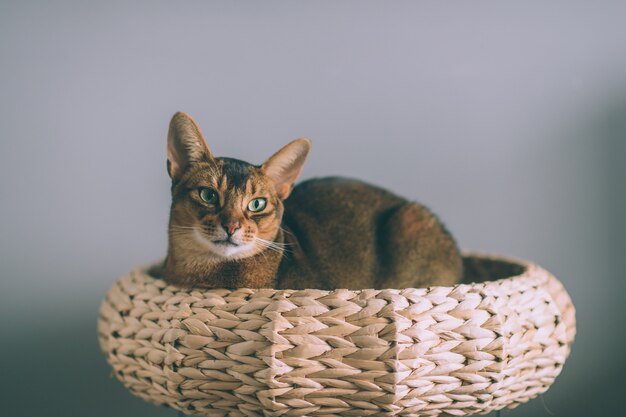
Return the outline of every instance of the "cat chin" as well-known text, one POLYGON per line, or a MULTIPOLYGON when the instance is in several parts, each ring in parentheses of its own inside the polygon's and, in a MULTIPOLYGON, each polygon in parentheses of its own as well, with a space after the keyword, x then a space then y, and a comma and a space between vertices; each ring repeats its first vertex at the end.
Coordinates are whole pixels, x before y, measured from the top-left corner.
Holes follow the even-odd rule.
POLYGON ((227 259, 239 259, 247 257, 252 256, 252 252, 255 246, 251 244, 243 244, 236 246, 230 245, 216 244, 212 242, 208 242, 210 250, 216 257, 227 259))
POLYGON ((195 239, 200 243, 216 258, 225 260, 232 259, 230 260, 245 258, 254 255, 255 245, 252 243, 230 245, 215 243, 205 237, 199 232, 196 230, 194 234, 195 239))

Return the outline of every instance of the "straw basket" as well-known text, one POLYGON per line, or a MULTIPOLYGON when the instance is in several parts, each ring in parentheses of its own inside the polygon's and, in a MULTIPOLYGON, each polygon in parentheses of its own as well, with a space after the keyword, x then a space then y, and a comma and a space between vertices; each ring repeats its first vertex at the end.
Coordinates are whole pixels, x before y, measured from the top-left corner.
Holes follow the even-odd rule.
POLYGON ((441 414, 464 416, 519 405, 547 390, 562 369, 575 335, 574 306, 560 282, 543 268, 531 263, 489 256, 465 254, 466 285, 413 289, 355 290, 301 290, 249 289, 183 290, 147 275, 147 268, 134 270, 114 283, 101 306, 98 329, 100 345, 119 380, 137 397, 194 415, 211 416, 435 416, 441 414))

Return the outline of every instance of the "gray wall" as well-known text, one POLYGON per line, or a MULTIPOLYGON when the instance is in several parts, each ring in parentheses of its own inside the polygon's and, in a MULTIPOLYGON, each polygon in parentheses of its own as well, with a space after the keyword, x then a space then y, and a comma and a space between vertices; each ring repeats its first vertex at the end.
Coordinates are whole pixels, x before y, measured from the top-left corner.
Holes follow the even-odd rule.
POLYGON ((424 203, 440 214, 463 247, 491 251, 535 260, 562 278, 578 309, 578 338, 563 373, 545 396, 503 416, 569 416, 621 414, 624 389, 624 284, 626 113, 626 5, 622 2, 313 2, 92 2, 2 2, 0 6, 0 298, 1 415, 11 416, 174 416, 175 412, 155 407, 129 395, 111 375, 96 342, 96 319, 99 302, 116 277, 133 267, 160 258, 165 252, 169 183, 165 168, 166 125, 174 111, 183 110, 197 117, 214 152, 258 163, 292 138, 307 136, 315 143, 303 176, 346 175, 369 180, 424 203))

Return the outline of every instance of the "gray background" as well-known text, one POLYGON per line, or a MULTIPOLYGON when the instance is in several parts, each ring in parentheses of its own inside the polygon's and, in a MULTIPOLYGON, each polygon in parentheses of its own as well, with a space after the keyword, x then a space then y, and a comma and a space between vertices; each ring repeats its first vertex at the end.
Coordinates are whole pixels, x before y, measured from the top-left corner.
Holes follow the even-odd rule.
POLYGON ((177 413, 151 405, 129 395, 111 375, 96 342, 96 321, 99 302, 116 277, 133 267, 160 258, 165 252, 170 183, 165 170, 165 139, 168 120, 177 109, 189 112, 199 121, 214 153, 259 163, 293 137, 308 136, 314 145, 303 177, 340 174, 365 179, 427 204, 442 217, 462 246, 535 260, 562 279, 578 310, 578 338, 563 373, 546 395, 503 416, 541 416, 624 415, 624 295, 626 121, 626 4, 622 2, 262 2, 111 2, 2 2, 0 6, 0 356, 1 416, 173 416, 177 413))

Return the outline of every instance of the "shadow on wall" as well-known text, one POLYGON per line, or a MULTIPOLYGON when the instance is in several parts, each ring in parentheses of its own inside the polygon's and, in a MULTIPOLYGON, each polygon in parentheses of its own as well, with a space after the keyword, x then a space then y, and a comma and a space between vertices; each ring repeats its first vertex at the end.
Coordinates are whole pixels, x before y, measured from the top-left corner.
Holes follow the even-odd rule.
MULTIPOLYGON (((568 166, 566 175, 573 174, 577 181, 566 181, 577 188, 562 195, 576 197, 563 203, 562 219, 549 219, 562 222, 560 229, 569 234, 555 238, 553 242, 559 244, 554 258, 563 270, 552 270, 564 283, 576 306, 577 336, 570 356, 562 374, 545 396, 548 412, 526 414, 526 405, 511 412, 510 416, 559 416, 580 417, 590 415, 616 416, 624 413, 622 397, 626 387, 626 362, 622 358, 623 346, 626 342, 626 332, 623 324, 626 320, 626 311, 623 306, 626 283, 623 272, 626 268, 626 150, 626 92, 615 99, 596 106, 595 114, 586 115, 570 123, 571 134, 563 135, 562 148, 550 154, 562 156, 568 166), (571 150, 579 147, 583 154, 571 150), (579 203, 581 207, 573 207, 573 203, 579 203)), ((557 194, 561 183, 557 181, 552 181, 557 194)), ((545 174, 552 175, 548 162, 545 174)))
MULTIPOLYGON (((606 120, 601 130, 604 141, 607 155, 609 208, 609 234, 611 251, 610 256, 615 274, 612 278, 618 294, 626 295, 626 280, 623 273, 626 269, 626 215, 626 95, 624 95, 607 115, 606 120)), ((618 322, 623 323, 626 319, 626 314, 620 302, 615 311, 618 322)), ((626 361, 622 361, 622 369, 626 369, 626 361)), ((621 342, 626 342, 623 338, 621 342)))
POLYGON ((96 307, 88 311, 79 311, 72 320, 67 314, 51 314, 36 322, 32 322, 30 329, 14 332, 22 335, 3 342, 1 350, 3 359, 2 374, 2 387, 3 397, 0 414, 15 417, 45 416, 50 417, 72 416, 101 417, 177 416, 174 410, 155 406, 129 394, 115 378, 99 348, 96 330, 97 307, 100 300, 91 296, 96 307))
POLYGON ((612 387, 613 394, 606 392, 606 398, 613 398, 614 410, 615 415, 624 415, 623 395, 626 390, 626 361, 623 357, 623 348, 626 343, 626 310, 624 306, 624 300, 626 293, 626 230, 626 93, 624 93, 607 114, 605 122, 601 130, 606 152, 607 172, 607 193, 609 197, 609 212, 607 216, 607 225, 610 251, 608 255, 610 260, 611 270, 610 278, 604 281, 611 286, 610 290, 614 298, 608 311, 606 340, 603 342, 612 344, 614 354, 611 358, 615 361, 606 383, 612 387))

